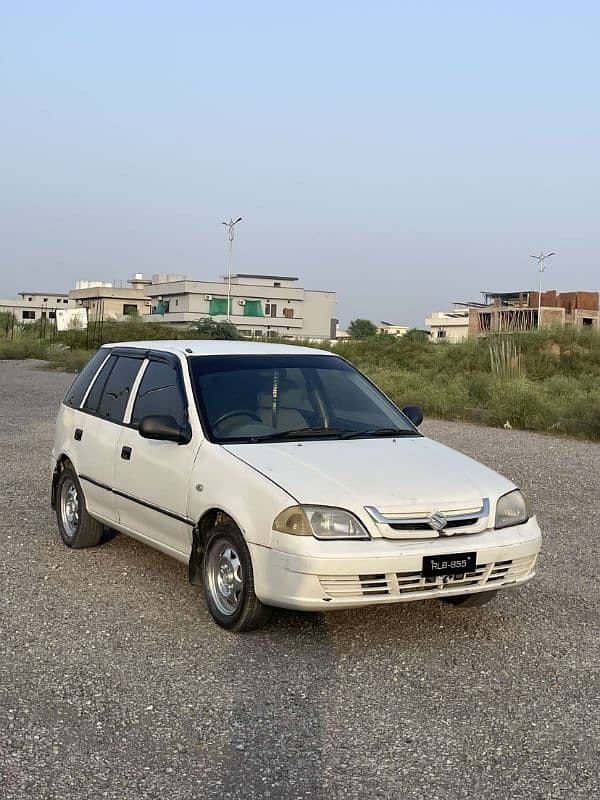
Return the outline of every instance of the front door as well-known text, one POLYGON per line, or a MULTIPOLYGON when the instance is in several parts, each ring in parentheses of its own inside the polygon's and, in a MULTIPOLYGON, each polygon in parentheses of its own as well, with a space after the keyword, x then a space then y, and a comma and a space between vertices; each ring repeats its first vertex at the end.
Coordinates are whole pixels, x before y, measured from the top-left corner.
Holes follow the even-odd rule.
POLYGON ((187 421, 187 407, 178 359, 163 355, 149 357, 131 410, 129 426, 123 427, 116 454, 114 473, 115 497, 120 524, 140 538, 147 540, 172 554, 190 554, 193 521, 187 518, 187 505, 189 482, 199 443, 196 434, 188 444, 145 439, 138 432, 139 421, 148 416, 172 416, 182 425, 187 421))

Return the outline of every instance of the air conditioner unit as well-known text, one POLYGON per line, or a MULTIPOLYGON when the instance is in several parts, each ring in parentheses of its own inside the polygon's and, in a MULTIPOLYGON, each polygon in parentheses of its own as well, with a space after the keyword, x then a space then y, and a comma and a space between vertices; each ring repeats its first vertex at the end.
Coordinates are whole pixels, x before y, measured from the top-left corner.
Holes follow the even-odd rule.
POLYGON ((213 296, 209 294, 205 294, 204 297, 205 300, 208 301, 212 300, 213 298, 213 296))
POLYGON ((246 302, 246 300, 244 299, 240 299, 238 302, 240 306, 245 306, 246 302))

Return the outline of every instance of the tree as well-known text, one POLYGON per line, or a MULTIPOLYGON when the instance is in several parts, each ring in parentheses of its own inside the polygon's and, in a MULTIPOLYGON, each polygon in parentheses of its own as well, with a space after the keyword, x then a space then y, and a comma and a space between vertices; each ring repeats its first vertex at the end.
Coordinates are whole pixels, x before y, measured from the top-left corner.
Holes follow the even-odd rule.
POLYGON ((360 318, 351 321, 348 327, 348 331, 352 339, 366 339, 377 335, 378 330, 375 324, 369 320, 360 318))
POLYGON ((429 332, 424 330, 415 328, 410 328, 405 334, 403 338, 409 341, 417 342, 421 342, 421 343, 430 341, 430 336, 429 332))
POLYGON ((238 340, 242 338, 238 330, 234 324, 228 321, 222 321, 218 322, 210 318, 204 318, 192 324, 191 328, 200 334, 200 338, 223 340, 238 340))

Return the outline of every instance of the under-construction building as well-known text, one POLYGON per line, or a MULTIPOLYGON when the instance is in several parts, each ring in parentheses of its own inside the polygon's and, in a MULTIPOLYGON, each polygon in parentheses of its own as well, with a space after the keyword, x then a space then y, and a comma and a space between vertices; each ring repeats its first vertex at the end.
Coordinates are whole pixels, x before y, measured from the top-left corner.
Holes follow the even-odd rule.
POLYGON ((541 303, 538 291, 496 292, 483 292, 484 303, 468 303, 469 313, 469 336, 490 333, 514 332, 558 325, 576 325, 600 328, 599 293, 583 291, 557 292, 553 289, 541 293, 541 303))

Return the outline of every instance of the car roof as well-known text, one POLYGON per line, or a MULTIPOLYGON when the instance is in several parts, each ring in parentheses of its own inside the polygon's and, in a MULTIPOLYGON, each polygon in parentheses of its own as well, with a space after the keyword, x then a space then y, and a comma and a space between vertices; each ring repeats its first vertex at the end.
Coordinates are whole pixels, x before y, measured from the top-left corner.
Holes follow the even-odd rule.
POLYGON ((269 343, 230 340, 148 340, 140 341, 109 343, 102 346, 106 348, 123 347, 183 354, 187 357, 192 356, 226 355, 305 355, 310 354, 335 355, 329 351, 310 347, 269 343))

